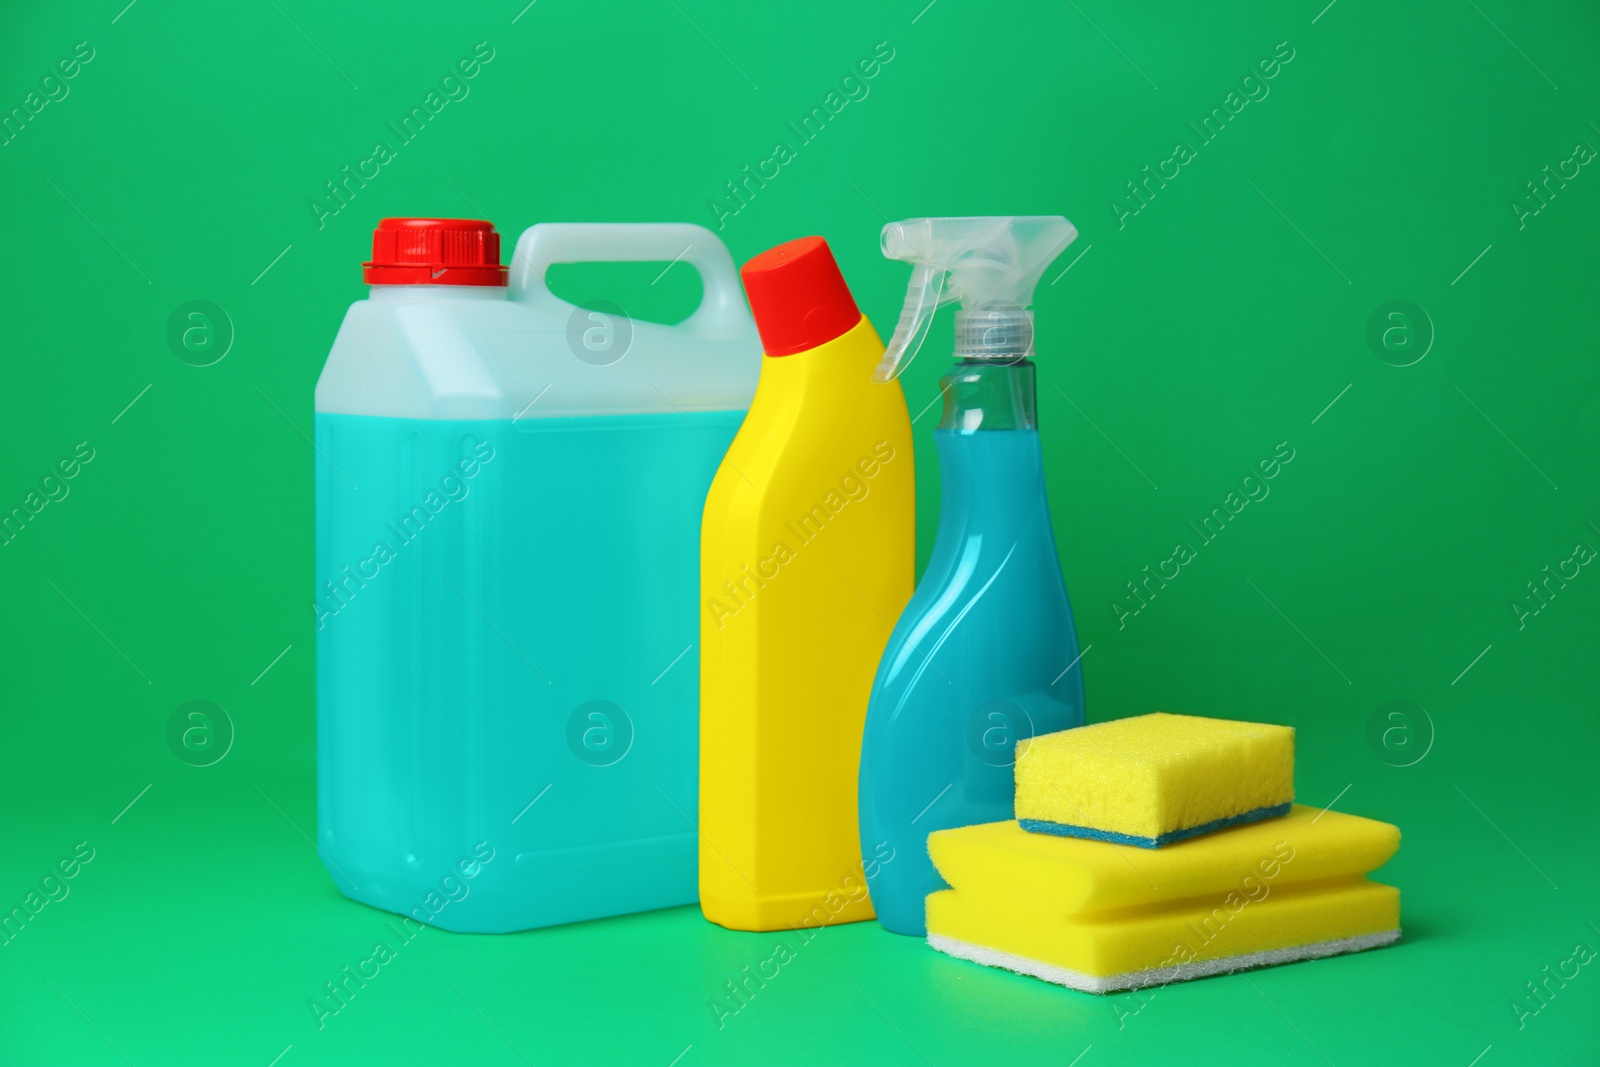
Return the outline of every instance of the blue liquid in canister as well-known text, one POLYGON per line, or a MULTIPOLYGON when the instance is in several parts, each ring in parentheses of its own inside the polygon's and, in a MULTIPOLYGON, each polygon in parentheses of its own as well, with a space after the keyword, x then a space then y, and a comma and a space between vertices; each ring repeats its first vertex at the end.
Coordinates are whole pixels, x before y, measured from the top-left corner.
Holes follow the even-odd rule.
POLYGON ((864 735, 859 793, 863 855, 870 855, 886 841, 894 858, 880 866, 869 888, 876 913, 885 929, 925 937, 925 896, 946 887, 927 855, 927 835, 935 830, 1014 818, 1014 746, 1019 739, 1083 725, 1084 699, 1076 633, 1060 570, 1044 486, 1038 430, 938 430, 934 433, 942 471, 943 501, 934 550, 922 579, 891 635, 875 682, 864 735))
POLYGON ((354 899, 455 931, 503 932, 693 902, 697 895, 698 563, 701 512, 709 486, 743 411, 509 420, 423 420, 317 413, 316 534, 318 849, 341 892, 354 899))

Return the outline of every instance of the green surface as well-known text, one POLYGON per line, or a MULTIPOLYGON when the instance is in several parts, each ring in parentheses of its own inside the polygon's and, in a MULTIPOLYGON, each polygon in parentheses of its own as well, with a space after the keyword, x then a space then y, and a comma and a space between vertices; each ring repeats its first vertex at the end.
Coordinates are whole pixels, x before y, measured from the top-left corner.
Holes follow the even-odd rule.
MULTIPOLYGON (((1525 987, 1600 940, 1595 795, 1600 573, 1571 559, 1578 544, 1600 547, 1600 367, 1594 359, 1600 176, 1573 146, 1600 146, 1600 12, 1581 2, 1338 3, 978 5, 967 0, 777 6, 689 0, 627 4, 343 5, 110 2, 7 7, 0 19, 0 108, 24 107, 48 71, 86 40, 94 54, 0 153, 6 227, 0 504, 15 507, 82 441, 94 455, 0 554, 4 660, 0 906, 14 908, 82 841, 95 856, 0 952, 0 1061, 10 1064, 711 1063, 1479 1063, 1592 1063, 1600 1043, 1600 965, 1590 964, 1535 1002, 1525 987), (1083 232, 1039 294, 1040 416, 1065 573, 1079 613, 1092 721, 1161 708, 1291 723, 1299 729, 1299 799, 1399 823, 1405 842, 1382 876, 1404 890, 1405 941, 1389 950, 1101 1000, 953 961, 870 926, 829 929, 815 938, 724 933, 685 909, 503 938, 421 933, 320 1030, 310 1000, 391 934, 384 915, 338 898, 314 851, 310 422, 312 387, 382 215, 443 213, 491 217, 509 238, 537 220, 718 220, 707 203, 785 138, 793 155, 720 230, 737 260, 807 232, 828 236, 865 311, 889 329, 908 273, 876 252, 883 221, 924 214, 1064 212, 1083 232), (481 42, 493 59, 321 229, 310 203, 481 42), (237 738, 214 766, 188 766, 168 746, 168 719, 191 699, 226 708, 237 738), (236 336, 221 362, 168 346, 168 318, 194 299, 221 306, 236 336), (894 55, 808 145, 789 130, 882 42, 894 55), (1285 441, 1294 456, 1210 544, 1189 527, 1225 501, 1285 441), (783 940, 795 956, 722 1028, 708 1003, 783 940), (1183 139, 1193 154, 1136 214, 1110 202, 1183 139), (1294 56, 1209 144, 1188 125, 1263 88, 1246 74, 1289 48, 1294 56), (1113 607, 1147 566, 1178 572, 1136 616, 1113 607), (1535 615, 1513 609, 1546 565, 1574 574, 1535 615), (1535 202, 1526 186, 1549 166, 1570 176, 1535 202), (1411 322, 1369 319, 1389 301, 1411 302, 1411 322)), ((696 289, 684 266, 568 278, 644 317, 681 313, 696 289)), ((947 318, 904 380, 914 413, 931 400, 950 344, 947 318)), ((917 422, 923 559, 937 509, 930 416, 917 422)))

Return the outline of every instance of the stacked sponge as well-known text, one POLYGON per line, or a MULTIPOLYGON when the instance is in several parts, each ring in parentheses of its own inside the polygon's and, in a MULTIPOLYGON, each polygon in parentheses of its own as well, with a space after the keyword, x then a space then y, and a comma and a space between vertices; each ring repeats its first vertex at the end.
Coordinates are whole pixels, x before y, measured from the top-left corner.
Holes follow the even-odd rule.
POLYGON ((1293 733, 1289 728, 1158 714, 1039 737, 1018 749, 1017 820, 935 832, 929 839, 930 855, 951 888, 927 898, 929 943, 942 952, 1090 992, 1106 993, 1295 960, 1353 952, 1390 943, 1399 937, 1399 891, 1366 878, 1398 849, 1398 828, 1368 819, 1292 805, 1293 733))
POLYGON ((1161 713, 1156 713, 1050 734, 1017 743, 1016 813, 1023 830, 1103 840, 1153 849, 1234 825, 1288 814, 1293 797, 1294 732, 1291 727, 1161 713))

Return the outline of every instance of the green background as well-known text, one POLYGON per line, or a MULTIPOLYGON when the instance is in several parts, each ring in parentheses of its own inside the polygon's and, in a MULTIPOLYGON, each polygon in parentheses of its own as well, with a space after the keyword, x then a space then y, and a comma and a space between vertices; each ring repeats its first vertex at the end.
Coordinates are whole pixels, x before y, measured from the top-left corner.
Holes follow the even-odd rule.
MULTIPOLYGON (((1511 606, 1582 543, 1600 547, 1600 375, 1595 344, 1600 172, 1586 164, 1534 214, 1527 184, 1600 139, 1600 15, 1591 4, 1467 0, 1400 6, 1361 0, 1216 5, 897 3, 730 4, 712 0, 356 5, 110 2, 7 6, 0 18, 0 111, 10 113, 81 40, 95 56, 0 154, 4 379, 0 503, 9 512, 81 441, 95 457, 0 555, 5 603, 0 910, 10 911, 82 840, 95 857, 0 953, 0 1063, 680 1063, 1156 1063, 1579 1063, 1600 1048, 1600 964, 1534 1002, 1524 986, 1600 938, 1595 791, 1598 574, 1589 565, 1526 618, 1511 606), (720 1031, 707 1003, 780 937, 722 932, 686 908, 501 938, 423 932, 321 1031, 307 1001, 386 934, 385 915, 339 898, 314 853, 311 390, 383 215, 486 216, 508 237, 544 220, 688 220, 717 227, 712 202, 883 41, 894 58, 719 231, 737 260, 808 232, 827 236, 863 308, 884 332, 893 325, 908 272, 876 251, 885 220, 936 214, 1066 213, 1083 231, 1038 291, 1040 402, 1054 520, 1082 634, 1091 721, 1163 708, 1289 723, 1299 729, 1299 799, 1398 823, 1405 843, 1381 876, 1404 890, 1405 941, 1382 951, 1100 1000, 956 961, 866 924, 825 930, 720 1031), (495 58, 322 229, 309 203, 482 40, 495 58), (1136 616, 1111 606, 1283 441, 1296 458, 1136 616), (165 729, 174 708, 196 698, 225 707, 238 735, 224 760, 202 769, 175 759, 165 729), (192 367, 166 343, 168 317, 191 299, 219 304, 236 336, 220 363, 192 367), (1294 55, 1210 144, 1191 130, 1283 42, 1294 55), (1120 219, 1111 202, 1184 139, 1196 154, 1137 214, 1120 219), (1385 345, 1368 343, 1368 319, 1396 299, 1419 307, 1385 345)), ((558 275, 572 297, 612 299, 644 318, 682 315, 699 284, 682 266, 558 275)), ((903 382, 914 413, 932 400, 950 343, 947 317, 903 382)), ((926 559, 939 503, 928 416, 918 421, 920 554, 926 559)))

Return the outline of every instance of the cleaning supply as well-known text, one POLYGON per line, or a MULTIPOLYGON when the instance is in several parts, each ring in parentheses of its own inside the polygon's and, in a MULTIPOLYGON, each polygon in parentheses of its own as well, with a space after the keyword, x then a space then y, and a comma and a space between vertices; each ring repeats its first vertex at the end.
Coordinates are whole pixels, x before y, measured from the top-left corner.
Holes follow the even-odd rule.
POLYGON ((771 930, 871 919, 862 855, 884 856, 857 833, 856 777, 863 719, 874 670, 894 619, 913 591, 915 529, 913 459, 908 415, 901 388, 871 381, 883 344, 853 300, 825 241, 811 236, 769 249, 741 270, 765 352, 755 399, 706 499, 702 536, 700 894, 705 917, 730 929, 771 930))
POLYGON ((696 899, 697 658, 697 554, 703 497, 754 391, 760 348, 728 251, 707 229, 687 224, 541 224, 522 233, 508 278, 491 223, 456 219, 383 219, 375 234, 368 297, 349 308, 317 386, 315 416, 318 849, 339 890, 351 898, 457 931, 509 931, 691 902, 696 899), (543 275, 553 262, 681 259, 700 271, 705 296, 689 319, 669 327, 576 307, 551 294, 543 275))
POLYGON ((1294 795, 1294 731, 1292 727, 1162 713, 1153 713, 1035 737, 1017 744, 1015 814, 1023 830, 1104 840, 1153 849, 1233 825, 1286 815, 1294 795))
POLYGON ((926 902, 930 946, 951 955, 1093 993, 1107 993, 1291 961, 1348 953, 1391 943, 1399 938, 1399 890, 1366 878, 1397 851, 1400 831, 1391 824, 1297 805, 1285 818, 1235 827, 1158 850, 1133 850, 1107 842, 1028 833, 1012 820, 932 833, 927 844, 939 871, 954 888, 933 893, 926 902))
POLYGON ((860 772, 861 841, 886 842, 895 857, 870 884, 879 922, 894 933, 924 934, 924 897, 943 885, 925 851, 929 831, 1013 817, 1012 752, 1018 739, 1082 725, 1084 702, 1078 646, 1048 510, 1036 416, 1032 313, 1025 308, 1044 269, 1077 236, 1073 225, 1059 216, 909 220, 883 228, 883 254, 915 264, 904 310, 877 377, 891 381, 922 344, 937 306, 957 299, 955 365, 941 380, 945 410, 934 436, 942 470, 943 505, 932 555, 917 590, 897 622, 876 675, 863 739, 860 772))

